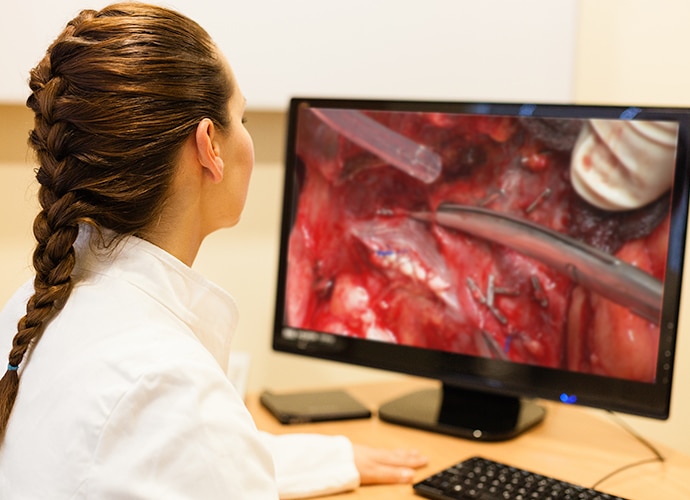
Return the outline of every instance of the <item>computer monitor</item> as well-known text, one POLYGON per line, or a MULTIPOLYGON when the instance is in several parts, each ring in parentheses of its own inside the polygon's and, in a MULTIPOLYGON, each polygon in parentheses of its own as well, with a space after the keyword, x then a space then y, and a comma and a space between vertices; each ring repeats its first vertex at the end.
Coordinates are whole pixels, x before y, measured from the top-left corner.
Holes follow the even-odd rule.
POLYGON ((642 107, 294 98, 290 105, 273 350, 441 380, 440 388, 407 395, 378 408, 384 420, 474 439, 506 440, 537 424, 545 416, 539 398, 663 419, 668 418, 688 212, 688 111, 680 109, 642 107))

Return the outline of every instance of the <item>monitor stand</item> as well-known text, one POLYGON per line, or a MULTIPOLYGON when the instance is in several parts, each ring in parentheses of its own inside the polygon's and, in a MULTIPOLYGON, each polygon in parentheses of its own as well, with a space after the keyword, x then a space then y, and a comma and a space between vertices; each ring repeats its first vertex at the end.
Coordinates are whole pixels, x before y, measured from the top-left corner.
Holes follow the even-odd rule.
POLYGON ((504 396, 478 391, 464 389, 447 384, 443 384, 442 388, 428 389, 411 393, 384 404, 379 409, 379 418, 384 421, 474 440, 497 441, 511 439, 541 422, 545 415, 545 409, 532 401, 514 397, 504 396))

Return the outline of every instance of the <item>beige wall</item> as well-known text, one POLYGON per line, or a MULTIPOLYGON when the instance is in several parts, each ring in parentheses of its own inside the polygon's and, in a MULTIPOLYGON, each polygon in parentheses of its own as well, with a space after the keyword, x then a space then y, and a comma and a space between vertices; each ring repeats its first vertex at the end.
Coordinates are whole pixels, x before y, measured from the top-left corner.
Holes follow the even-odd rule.
MULTIPOLYGON (((579 102, 610 104, 638 104, 690 107, 690 31, 687 27, 690 16, 690 3, 685 0, 580 0, 578 53, 576 57, 575 100, 579 102)), ((642 432, 690 454, 690 432, 686 432, 690 418, 690 309, 690 271, 688 267, 690 252, 686 251, 685 279, 682 298, 670 420, 662 422, 647 419, 627 418, 642 432)))
MULTIPOLYGON (((235 295, 242 313, 234 348, 251 354, 249 389, 307 387, 317 384, 346 384, 358 380, 394 377, 389 374, 273 353, 270 347, 279 223, 281 174, 280 162, 283 156, 284 114, 280 112, 249 112, 249 125, 256 144, 257 164, 243 221, 234 229, 213 234, 203 246, 195 267, 235 295)), ((579 39, 574 99, 581 102, 689 105, 690 65, 684 63, 686 48, 690 46, 690 31, 680 25, 690 18, 690 5, 683 0, 606 0, 580 0, 579 39)), ((4 303, 16 286, 30 276, 29 257, 32 245, 30 226, 34 211, 32 169, 25 145, 30 118, 22 106, 0 105, 0 270, 0 304, 4 303)), ((690 416, 690 342, 685 336, 690 327, 687 281, 685 285, 671 419, 665 423, 642 419, 629 419, 648 436, 690 453, 690 434, 685 429, 690 416)))
POLYGON ((688 62, 690 3, 685 0, 580 0, 580 18, 578 47, 575 76, 575 99, 581 102, 602 103, 645 104, 679 106, 690 106, 690 66, 688 62))

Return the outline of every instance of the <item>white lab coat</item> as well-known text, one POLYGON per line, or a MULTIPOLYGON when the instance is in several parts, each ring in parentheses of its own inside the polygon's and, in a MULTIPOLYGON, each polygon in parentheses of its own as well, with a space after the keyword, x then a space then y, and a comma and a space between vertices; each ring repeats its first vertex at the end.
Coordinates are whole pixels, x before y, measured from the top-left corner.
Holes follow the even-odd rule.
MULTIPOLYGON (((225 376, 230 339, 238 318, 235 303, 228 294, 161 249, 138 238, 128 238, 114 252, 94 251, 88 243, 89 231, 82 226, 78 240, 74 290, 62 311, 49 323, 40 341, 20 365, 20 389, 0 451, 0 499, 26 499, 246 499, 257 500, 281 498, 304 497, 354 488, 359 480, 352 456, 352 446, 346 438, 311 435, 272 436, 258 432, 240 396, 225 376)), ((0 314, 0 356, 6 356, 32 287, 28 283, 13 296, 0 314)))

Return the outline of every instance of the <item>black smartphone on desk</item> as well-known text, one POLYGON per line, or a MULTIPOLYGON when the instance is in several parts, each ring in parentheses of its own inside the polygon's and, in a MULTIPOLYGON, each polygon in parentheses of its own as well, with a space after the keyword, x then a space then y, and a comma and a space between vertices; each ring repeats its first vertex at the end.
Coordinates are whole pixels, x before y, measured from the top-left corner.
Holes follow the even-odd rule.
POLYGON ((264 391, 260 396, 260 403, 271 412, 281 424, 290 424, 368 418, 372 415, 370 410, 344 390, 329 390, 324 391, 281 393, 274 393, 270 391, 264 391))

